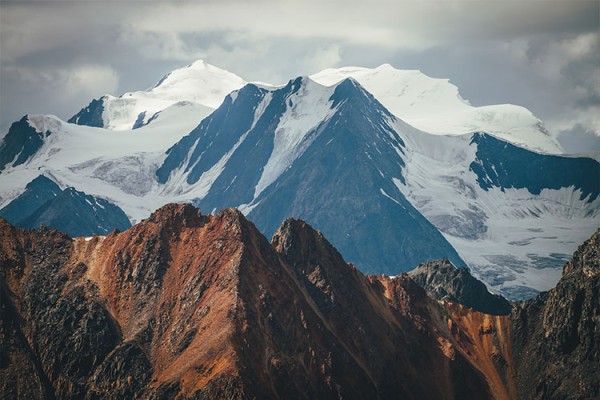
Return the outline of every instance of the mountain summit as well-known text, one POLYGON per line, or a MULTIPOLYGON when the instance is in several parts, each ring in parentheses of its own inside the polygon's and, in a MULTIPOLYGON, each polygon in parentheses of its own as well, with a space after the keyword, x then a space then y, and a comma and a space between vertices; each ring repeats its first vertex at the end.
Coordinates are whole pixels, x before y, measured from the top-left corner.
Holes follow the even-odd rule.
POLYGON ((173 71, 162 78, 152 89, 145 91, 129 92, 117 97, 107 95, 93 101, 68 121, 72 123, 116 130, 128 130, 137 128, 148 123, 162 111, 177 103, 188 102, 197 104, 198 122, 220 105, 226 95, 233 91, 242 87, 245 83, 243 79, 232 73, 209 64, 201 59, 189 65, 173 71))
POLYGON ((356 80, 371 93, 393 114, 416 128, 433 134, 446 135, 459 135, 481 131, 489 133, 512 143, 538 151, 555 154, 564 152, 560 145, 548 132, 541 121, 525 108, 510 104, 493 105, 474 107, 460 96, 458 88, 446 79, 432 78, 417 70, 399 70, 387 63, 375 68, 347 67, 325 70, 310 76, 313 80, 325 85, 331 85, 350 77, 356 80))

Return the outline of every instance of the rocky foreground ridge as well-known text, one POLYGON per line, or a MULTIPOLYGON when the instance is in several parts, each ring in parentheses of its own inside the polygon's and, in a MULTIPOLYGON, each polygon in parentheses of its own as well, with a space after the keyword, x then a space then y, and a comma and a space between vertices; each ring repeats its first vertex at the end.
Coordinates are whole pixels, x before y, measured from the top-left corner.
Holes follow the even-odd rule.
POLYGON ((194 206, 170 204, 159 209, 152 216, 124 232, 114 232, 105 237, 72 239, 54 229, 21 230, 0 219, 0 391, 4 398, 106 398, 283 399, 288 398, 331 399, 586 398, 600 395, 598 374, 600 326, 598 296, 600 231, 582 245, 566 268, 557 288, 531 301, 514 305, 510 315, 489 315, 455 303, 435 300, 408 276, 366 276, 344 260, 319 232, 300 220, 287 219, 270 242, 239 211, 229 208, 214 215, 203 215, 194 206))

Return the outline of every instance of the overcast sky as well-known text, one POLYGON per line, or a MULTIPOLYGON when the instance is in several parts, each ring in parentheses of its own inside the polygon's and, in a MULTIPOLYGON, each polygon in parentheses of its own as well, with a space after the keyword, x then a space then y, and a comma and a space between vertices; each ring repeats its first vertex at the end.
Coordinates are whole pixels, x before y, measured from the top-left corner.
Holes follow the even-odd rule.
POLYGON ((0 1, 0 127, 3 135, 11 123, 28 113, 54 114, 66 120, 93 98, 151 87, 166 73, 200 58, 249 80, 282 83, 295 76, 311 74, 325 68, 353 65, 372 67, 388 62, 399 69, 419 69, 432 77, 449 79, 473 105, 512 103, 528 107, 561 142, 567 151, 600 151, 600 1, 505 1, 501 0, 439 1, 225 1, 51 1, 0 1))

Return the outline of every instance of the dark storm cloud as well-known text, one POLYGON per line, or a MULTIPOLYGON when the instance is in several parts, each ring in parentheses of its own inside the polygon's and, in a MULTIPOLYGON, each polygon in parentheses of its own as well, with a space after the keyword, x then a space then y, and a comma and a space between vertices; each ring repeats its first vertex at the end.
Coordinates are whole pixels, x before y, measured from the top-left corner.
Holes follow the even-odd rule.
POLYGON ((1 2, 0 8, 0 126, 4 132, 10 122, 29 112, 52 113, 66 119, 93 98, 109 92, 114 94, 148 88, 167 72, 199 58, 236 73, 246 79, 280 83, 297 75, 314 73, 326 67, 349 65, 374 67, 386 62, 403 69, 419 69, 434 77, 447 78, 459 87, 462 95, 476 105, 510 102, 525 106, 546 122, 550 129, 566 143, 570 134, 581 138, 581 129, 600 135, 598 102, 599 94, 598 70, 600 50, 598 36, 600 5, 599 1, 533 1, 505 2, 493 1, 406 1, 394 2, 336 1, 314 2, 283 1, 109 2, 91 1, 1 2))

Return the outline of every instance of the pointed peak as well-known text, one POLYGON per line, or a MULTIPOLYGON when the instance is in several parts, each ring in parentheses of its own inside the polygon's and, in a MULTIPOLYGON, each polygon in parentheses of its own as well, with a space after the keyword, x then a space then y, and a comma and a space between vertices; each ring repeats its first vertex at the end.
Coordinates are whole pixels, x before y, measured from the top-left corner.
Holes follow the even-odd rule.
POLYGON ((224 219, 238 223, 247 221, 246 217, 243 214, 243 213, 236 208, 225 208, 218 212, 215 216, 216 218, 220 218, 224 219))
POLYGON ((197 227, 201 225, 203 221, 203 217, 199 209, 188 203, 179 204, 171 203, 160 208, 151 214, 148 220, 149 221, 162 225, 168 226, 187 227, 197 227))
POLYGON ((41 187, 48 187, 60 191, 60 187, 51 179, 42 174, 38 176, 28 183, 26 186, 27 189, 33 189, 41 187))
POLYGON ((388 63, 384 63, 374 69, 378 70, 395 69, 392 65, 388 63))
POLYGON ((273 241, 279 240, 282 238, 290 238, 294 236, 305 235, 313 235, 318 236, 322 238, 322 234, 306 222, 300 219, 292 218, 287 218, 277 230, 273 237, 273 241))
POLYGON ((511 311, 511 306, 506 299, 501 296, 490 293, 483 283, 471 275, 468 269, 464 268, 457 268, 446 258, 430 261, 421 264, 416 268, 407 274, 411 279, 424 288, 431 297, 437 300, 443 300, 461 304, 465 306, 488 314, 497 315, 508 315, 511 311))
POLYGON ((572 259, 565 264, 563 270, 563 276, 561 280, 567 277, 581 273, 588 279, 589 278, 600 275, 600 227, 590 238, 580 245, 574 254, 572 259))
POLYGON ((278 253, 282 254, 293 264, 312 264, 316 258, 320 258, 325 257, 329 259, 335 259, 339 264, 347 265, 342 257, 332 244, 328 242, 321 232, 317 230, 303 220, 291 218, 287 218, 273 236, 272 241, 272 245, 278 253))
POLYGON ((209 66, 211 64, 208 64, 205 60, 201 59, 199 59, 186 66, 189 68, 205 68, 209 66))

